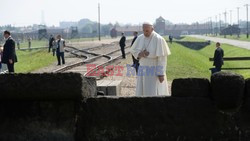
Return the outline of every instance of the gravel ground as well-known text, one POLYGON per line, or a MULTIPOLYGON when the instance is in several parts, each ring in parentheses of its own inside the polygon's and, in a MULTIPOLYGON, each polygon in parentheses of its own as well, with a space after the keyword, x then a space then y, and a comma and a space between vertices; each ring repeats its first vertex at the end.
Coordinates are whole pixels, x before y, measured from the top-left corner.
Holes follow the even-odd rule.
MULTIPOLYGON (((117 95, 120 96, 135 96, 136 80, 136 76, 127 76, 127 70, 126 65, 129 64, 131 65, 132 63, 132 59, 131 55, 127 55, 126 59, 124 59, 119 63, 116 65, 120 65, 124 67, 123 75, 121 76, 113 76, 105 77, 104 80, 122 80, 121 87, 121 95, 117 95)), ((117 43, 119 42, 116 42, 120 39, 116 38, 118 39, 109 39, 101 41, 88 41, 79 43, 69 43, 66 45, 71 45, 76 47, 80 49, 89 48, 91 47, 102 46, 96 50, 96 52, 101 53, 101 52, 104 53, 108 52, 112 49, 113 50, 119 47, 117 43), (108 46, 106 45, 110 45, 113 47, 104 48, 108 46)), ((49 66, 38 70, 31 73, 38 73, 51 72, 63 66, 57 66, 57 62, 54 62, 53 64, 49 66)), ((66 53, 65 56, 66 65, 72 64, 82 60, 81 58, 76 58, 68 53, 66 53)), ((169 86, 169 90, 171 90, 171 82, 168 82, 169 86)), ((91 52, 95 52, 93 51, 91 50, 91 52)))
MULTIPOLYGON (((89 41, 73 43, 68 43, 65 45, 70 45, 78 48, 81 49, 87 48, 100 46, 100 48, 96 48, 96 51, 97 49, 99 53, 109 51, 109 49, 114 49, 114 46, 118 46, 119 37, 115 39, 107 39, 100 41, 89 41), (113 46, 112 47, 107 47, 110 48, 108 49, 106 48, 104 48, 108 46, 109 45, 113 46)), ((40 69, 32 72, 33 73, 39 73, 52 72, 52 71, 60 68, 64 66, 64 65, 61 66, 57 66, 57 61, 53 62, 55 63, 50 64, 52 65, 40 69)), ((77 58, 72 55, 69 53, 65 53, 65 60, 66 64, 65 65, 69 65, 78 62, 83 60, 81 58, 77 58)), ((95 51, 90 51, 93 52, 95 51)))

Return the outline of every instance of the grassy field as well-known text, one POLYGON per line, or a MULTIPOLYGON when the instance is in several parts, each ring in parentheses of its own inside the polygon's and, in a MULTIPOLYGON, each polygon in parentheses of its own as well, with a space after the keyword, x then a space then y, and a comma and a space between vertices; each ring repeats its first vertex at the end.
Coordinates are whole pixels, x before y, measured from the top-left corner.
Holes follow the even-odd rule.
MULTIPOLYGON (((212 44, 203 48, 197 49, 192 49, 192 47, 186 47, 182 45, 178 44, 174 42, 173 44, 169 44, 172 54, 168 58, 168 67, 167 72, 168 76, 168 80, 172 80, 176 78, 199 77, 210 78, 211 73, 209 69, 213 67, 211 62, 208 61, 209 57, 213 57, 214 52, 215 48, 215 43, 212 42, 212 44)), ((17 51, 18 61, 16 64, 16 73, 22 73, 31 72, 49 65, 56 61, 56 58, 51 55, 47 53, 47 49, 42 50, 24 51, 17 51)), ((250 56, 250 50, 242 49, 231 45, 223 44, 222 47, 225 53, 225 57, 237 57, 250 56)), ((235 62, 229 61, 231 62, 225 62, 224 68, 250 67, 250 61, 233 61, 235 62)), ((232 71, 241 74, 246 78, 250 78, 250 70, 230 70, 232 71)), ((185 37, 179 41, 205 41, 190 37, 185 37)), ((37 46, 42 43, 37 42, 37 46)))
MULTIPOLYGON (((226 38, 229 39, 237 40, 246 41, 250 41, 250 35, 248 39, 245 34, 243 34, 239 36, 241 37, 239 38, 238 39, 237 35, 231 35, 233 36, 227 35, 226 38)), ((224 38, 224 35, 217 35, 219 36, 210 35, 213 37, 217 37, 224 38)))
POLYGON ((50 54, 46 51, 48 50, 35 50, 31 51, 17 51, 16 54, 17 52, 18 61, 15 65, 15 71, 18 73, 24 73, 31 72, 38 69, 42 68, 51 64, 56 61, 56 57, 53 57, 51 53, 50 54))
MULTIPOLYGON (((31 47, 43 47, 48 46, 48 41, 46 40, 32 40, 31 43, 31 47)), ((26 41, 21 43, 20 44, 20 48, 28 48, 28 42, 26 41)), ((16 47, 17 49, 17 44, 16 47)))
MULTIPOLYGON (((171 51, 172 54, 168 57, 168 64, 167 68, 168 80, 172 80, 176 78, 184 78, 191 77, 195 78, 197 77, 210 78, 211 74, 209 68, 212 68, 212 62, 209 62, 209 57, 213 57, 214 52, 215 48, 215 43, 212 42, 211 45, 205 47, 198 50, 195 50, 181 45, 176 43, 170 44, 169 44, 171 51)), ((243 49, 233 46, 225 44, 223 44, 222 47, 224 49, 225 57, 237 57, 250 56, 250 50, 243 49)), ((222 67, 225 68, 250 67, 250 61, 232 61, 226 62, 225 60, 225 65, 222 67)), ((242 75, 246 78, 250 78, 250 70, 230 70, 233 72, 238 73, 242 75)), ((186 37, 180 40, 184 41, 202 41, 202 40, 190 37, 186 37)))

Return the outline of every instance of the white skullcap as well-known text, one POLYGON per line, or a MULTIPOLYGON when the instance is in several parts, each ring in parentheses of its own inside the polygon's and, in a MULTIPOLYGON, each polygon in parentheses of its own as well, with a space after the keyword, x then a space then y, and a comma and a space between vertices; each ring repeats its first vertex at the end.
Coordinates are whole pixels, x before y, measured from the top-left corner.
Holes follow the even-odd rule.
POLYGON ((150 22, 143 22, 143 25, 148 25, 152 26, 154 25, 150 22))

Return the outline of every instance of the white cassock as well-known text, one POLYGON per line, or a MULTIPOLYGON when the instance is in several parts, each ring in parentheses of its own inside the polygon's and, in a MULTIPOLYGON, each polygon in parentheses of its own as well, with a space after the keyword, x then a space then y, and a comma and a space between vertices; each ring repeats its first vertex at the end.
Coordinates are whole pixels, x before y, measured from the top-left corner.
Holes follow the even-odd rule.
MULTIPOLYGON (((150 37, 145 37, 144 34, 140 35, 135 42, 132 47, 130 52, 134 55, 135 58, 137 58, 139 53, 144 50, 146 50, 149 52, 149 56, 141 58, 139 61, 141 67, 139 68, 137 78, 136 92, 136 96, 153 96, 166 95, 170 95, 168 89, 166 73, 167 57, 167 56, 171 54, 170 50, 164 38, 155 32, 153 31, 150 37), (152 68, 161 68, 161 75, 164 75, 164 80, 161 84, 158 78, 159 73, 152 73, 152 68)), ((154 72, 160 72, 156 69, 155 69, 154 72)))

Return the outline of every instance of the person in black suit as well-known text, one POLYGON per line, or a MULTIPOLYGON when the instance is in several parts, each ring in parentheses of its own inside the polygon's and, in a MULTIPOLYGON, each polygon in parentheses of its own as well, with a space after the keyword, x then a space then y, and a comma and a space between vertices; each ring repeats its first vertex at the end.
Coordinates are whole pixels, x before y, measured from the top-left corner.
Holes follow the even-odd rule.
MULTIPOLYGON (((139 60, 137 60, 132 54, 133 63, 132 68, 133 66, 136 70, 137 73, 138 71, 139 64, 139 60)), ((134 34, 134 37, 132 41, 131 46, 133 45, 136 40, 138 36, 138 32, 134 32, 133 36, 134 34)))
POLYGON ((224 63, 223 59, 224 55, 224 51, 223 50, 220 46, 220 44, 218 41, 216 44, 216 49, 214 55, 214 61, 213 66, 215 66, 215 71, 214 69, 213 73, 218 72, 222 71, 221 70, 221 68, 224 63))
POLYGON ((172 35, 169 35, 169 41, 172 45, 173 38, 172 35))
POLYGON ((124 33, 121 34, 122 36, 119 43, 120 45, 121 50, 122 54, 122 56, 125 60, 126 56, 125 53, 125 49, 126 43, 125 45, 126 39, 126 38, 124 34, 124 33))
POLYGON ((11 36, 10 32, 8 31, 4 31, 4 36, 6 40, 6 41, 4 45, 3 53, 2 58, 2 63, 7 64, 9 74, 10 73, 14 73, 14 63, 17 62, 17 58, 15 50, 15 42, 11 36))
MULTIPOLYGON (((49 38, 49 50, 48 51, 50 53, 51 48, 53 47, 53 42, 56 39, 53 37, 53 35, 50 35, 50 38, 49 38)), ((54 54, 54 53, 53 53, 54 54)), ((54 56, 54 55, 53 55, 54 56)))

